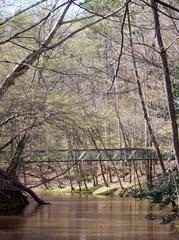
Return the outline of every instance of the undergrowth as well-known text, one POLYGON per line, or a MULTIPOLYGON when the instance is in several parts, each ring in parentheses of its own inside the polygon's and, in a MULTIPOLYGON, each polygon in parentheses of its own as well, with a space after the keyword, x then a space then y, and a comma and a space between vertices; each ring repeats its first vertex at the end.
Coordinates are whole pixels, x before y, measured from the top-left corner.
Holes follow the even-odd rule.
POLYGON ((140 190, 138 189, 133 191, 131 195, 136 198, 140 198, 141 199, 145 198, 149 199, 150 202, 154 204, 159 204, 160 208, 163 208, 170 205, 171 207, 171 213, 162 217, 162 222, 160 223, 168 223, 174 220, 179 217, 179 206, 178 208, 179 194, 178 190, 179 188, 179 173, 176 167, 168 170, 165 176, 164 176, 160 174, 156 176, 155 175, 155 179, 152 184, 148 184, 147 190, 140 190))

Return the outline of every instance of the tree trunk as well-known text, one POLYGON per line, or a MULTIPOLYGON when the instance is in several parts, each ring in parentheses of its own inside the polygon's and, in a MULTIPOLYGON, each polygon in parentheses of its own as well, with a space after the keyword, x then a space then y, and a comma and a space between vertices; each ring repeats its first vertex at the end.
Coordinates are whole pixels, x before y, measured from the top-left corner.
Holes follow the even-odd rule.
POLYGON ((132 58, 134 69, 134 73, 136 81, 138 86, 138 90, 141 103, 144 115, 144 119, 146 120, 147 128, 148 126, 148 131, 150 135, 150 137, 154 145, 157 155, 163 174, 166 174, 166 171, 162 157, 159 147, 159 145, 155 136, 150 120, 145 102, 141 85, 139 77, 139 75, 135 58, 135 56, 133 44, 132 32, 131 28, 130 17, 129 9, 128 11, 128 22, 129 30, 130 42, 132 58))
POLYGON ((29 188, 25 186, 17 180, 17 177, 13 174, 8 173, 3 171, 0 168, 0 211, 4 210, 8 210, 12 209, 25 207, 29 202, 28 202, 27 198, 23 193, 25 192, 29 194, 38 204, 48 204, 48 203, 38 197, 35 192, 34 192, 29 188))
POLYGON ((160 50, 160 55, 162 63, 163 69, 164 78, 165 82, 165 87, 167 98, 168 104, 168 108, 170 117, 172 132, 173 149, 174 149, 176 163, 179 170, 179 144, 178 131, 177 120, 175 112, 175 108, 174 104, 172 88, 170 73, 168 63, 167 53, 165 49, 161 32, 160 27, 160 23, 158 11, 158 5, 156 1, 151 0, 151 3, 154 17, 156 36, 157 40, 160 50))
POLYGON ((17 184, 16 182, 16 184, 20 191, 24 191, 30 195, 31 197, 32 195, 32 197, 39 205, 48 204, 49 204, 49 203, 45 201, 38 197, 36 193, 29 188, 18 182, 17 184))

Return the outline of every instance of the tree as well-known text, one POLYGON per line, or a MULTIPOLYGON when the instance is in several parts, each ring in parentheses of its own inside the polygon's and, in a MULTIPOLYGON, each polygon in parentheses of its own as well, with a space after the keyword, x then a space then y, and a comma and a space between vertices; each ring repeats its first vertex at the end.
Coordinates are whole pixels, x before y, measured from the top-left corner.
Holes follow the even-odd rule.
MULTIPOLYGON (((45 70, 48 59, 50 56, 49 51, 52 55, 54 49, 56 49, 78 33, 93 25, 111 17, 120 11, 124 7, 120 7, 111 12, 108 12, 104 15, 99 15, 94 14, 90 17, 90 21, 86 23, 77 25, 76 29, 71 28, 67 31, 64 26, 65 24, 69 27, 77 22, 80 22, 89 17, 76 19, 78 18, 66 20, 66 17, 69 12, 70 7, 74 4, 74 1, 67 1, 60 4, 56 0, 48 12, 44 14, 45 16, 30 24, 27 20, 27 24, 23 24, 22 29, 18 28, 22 26, 19 25, 13 20, 18 18, 22 21, 21 17, 28 20, 25 15, 26 12, 46 2, 44 1, 40 1, 24 9, 20 10, 12 16, 6 18, 2 20, 1 25, 7 36, 0 43, 1 45, 10 46, 12 44, 22 49, 22 55, 25 55, 18 63, 4 60, 4 63, 15 64, 15 66, 11 73, 6 76, 2 81, 0 89, 0 98, 2 102, 10 90, 13 86, 18 89, 20 83, 19 78, 25 83, 29 84, 24 77, 26 74, 35 81, 38 72, 39 79, 43 81, 43 70, 45 70), (8 34, 9 29, 7 28, 9 23, 12 23, 12 29, 8 34), (60 12, 60 16, 57 20, 55 14, 58 10, 60 12), (60 40, 56 37, 61 29, 61 35, 60 40), (22 39, 31 39, 28 43, 22 39), (38 64, 42 62, 42 64, 39 71, 38 64), (35 29, 39 32, 30 32, 35 29), (50 31, 46 32, 49 26, 50 26, 50 31), (46 25, 48 21, 50 25, 46 25), (41 33, 45 30, 45 34, 41 33), (16 26, 18 30, 15 30, 16 26)), ((15 147, 13 156, 10 162, 10 164, 4 172, 2 169, 1 177, 8 178, 8 188, 10 185, 13 192, 15 188, 19 195, 23 191, 29 194, 40 204, 46 203, 43 200, 39 199, 35 193, 31 189, 19 182, 17 169, 22 161, 22 155, 29 139, 29 134, 32 134, 34 129, 38 128, 48 121, 49 116, 54 116, 54 113, 50 114, 46 114, 45 102, 46 104, 46 96, 44 96, 44 100, 39 104, 32 104, 32 109, 26 116, 34 116, 31 118, 22 118, 26 126, 22 129, 18 133, 11 137, 9 141, 5 143, 1 146, 1 150, 9 146, 10 144, 15 147), (19 138, 17 144, 13 143, 19 138), (40 113, 45 113, 45 115, 40 116, 40 113)), ((17 112, 10 117, 7 113, 8 118, 7 122, 11 122, 13 118, 17 124, 16 119, 20 116, 24 116, 24 113, 17 112)), ((2 191, 6 190, 6 185, 2 185, 2 191)), ((18 126, 15 123, 15 132, 18 126)), ((6 121, 0 125, 5 126, 6 121)), ((24 94, 27 94, 25 87, 24 90, 24 94)), ((46 94, 49 94, 48 89, 46 89, 46 94)), ((31 94, 34 94, 33 90, 31 94)), ((26 108, 29 108, 28 104, 26 108)))
POLYGON ((157 41, 159 46, 161 59, 163 68, 163 71, 165 83, 166 92, 167 96, 168 108, 171 122, 172 134, 173 146, 175 154, 175 159, 178 167, 179 169, 179 145, 178 128, 176 115, 175 110, 174 99, 173 95, 171 77, 168 63, 168 59, 166 50, 164 45, 162 36, 158 10, 158 2, 160 2, 159 3, 169 6, 161 1, 158 1, 157 2, 152 0, 151 3, 152 8, 154 17, 155 27, 157 41))

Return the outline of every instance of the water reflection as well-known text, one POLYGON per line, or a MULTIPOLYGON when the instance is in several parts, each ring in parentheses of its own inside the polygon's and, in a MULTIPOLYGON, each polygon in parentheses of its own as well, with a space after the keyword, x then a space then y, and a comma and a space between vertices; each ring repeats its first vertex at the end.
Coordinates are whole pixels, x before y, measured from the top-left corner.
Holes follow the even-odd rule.
POLYGON ((47 206, 39 207, 31 205, 22 211, 11 216, 0 216, 0 239, 13 240, 30 240, 34 239, 41 240, 95 240, 173 240, 177 239, 172 234, 172 225, 160 225, 158 221, 150 221, 145 218, 146 215, 150 213, 160 214, 159 210, 154 209, 143 202, 135 201, 127 199, 111 198, 98 198, 83 196, 67 196, 50 194, 45 197, 53 204, 47 206))

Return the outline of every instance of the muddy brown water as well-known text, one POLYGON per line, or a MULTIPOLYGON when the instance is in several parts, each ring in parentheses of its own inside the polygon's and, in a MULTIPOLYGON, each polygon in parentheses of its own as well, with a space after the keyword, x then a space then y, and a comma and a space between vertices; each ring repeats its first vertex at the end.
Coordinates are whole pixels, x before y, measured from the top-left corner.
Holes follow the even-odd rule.
POLYGON ((151 206, 146 202, 126 199, 106 197, 99 198, 90 196, 66 195, 50 193, 43 197, 51 201, 51 205, 42 206, 30 205, 21 212, 12 213, 5 216, 0 214, 0 240, 72 240, 176 240, 177 238, 173 232, 175 227, 174 224, 161 225, 159 220, 152 221, 145 218, 147 214, 153 214, 162 215, 163 212, 151 206))

